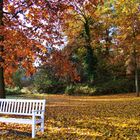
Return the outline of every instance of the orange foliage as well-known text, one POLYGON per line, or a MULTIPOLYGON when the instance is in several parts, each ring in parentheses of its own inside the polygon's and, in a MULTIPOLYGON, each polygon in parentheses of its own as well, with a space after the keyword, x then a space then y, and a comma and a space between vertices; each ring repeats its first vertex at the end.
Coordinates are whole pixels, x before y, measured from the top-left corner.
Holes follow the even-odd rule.
POLYGON ((58 27, 56 28, 57 16, 53 15, 56 14, 58 10, 52 8, 55 7, 55 3, 50 1, 51 2, 47 2, 44 0, 38 0, 40 1, 34 0, 24 0, 26 1, 20 0, 16 0, 12 1, 4 0, 4 1, 0 3, 1 7, 3 4, 3 11, 0 11, 4 15, 0 15, 0 19, 3 21, 3 25, 0 25, 0 36, 4 36, 4 41, 0 41, 0 48, 3 47, 5 51, 1 52, 0 51, 0 56, 1 58, 1 55, 4 60, 5 61, 0 63, 0 67, 4 67, 5 81, 6 83, 10 84, 12 83, 11 78, 12 74, 20 67, 24 68, 26 70, 26 74, 29 75, 34 73, 36 69, 34 66, 34 63, 37 57, 38 58, 44 60, 46 60, 46 56, 47 50, 42 44, 45 40, 47 45, 48 44, 52 46, 59 36, 60 42, 56 41, 60 44, 61 40, 60 34, 59 33, 57 29, 58 27))
MULTIPOLYGON (((19 66, 21 66, 27 70, 27 75, 31 74, 36 71, 33 65, 36 58, 38 57, 41 59, 46 61, 46 49, 41 44, 44 40, 48 46, 58 45, 59 47, 63 43, 61 35, 62 31, 63 18, 67 19, 74 15, 69 14, 69 11, 75 10, 78 14, 79 9, 77 7, 81 7, 84 5, 88 5, 85 7, 89 8, 89 3, 95 5, 103 1, 97 0, 66 0, 62 1, 56 0, 58 1, 49 0, 51 1, 41 0, 16 0, 12 1, 4 0, 3 3, 3 11, 0 11, 4 14, 0 18, 4 21, 4 26, 0 25, 0 35, 4 37, 4 41, 0 43, 0 44, 4 46, 4 52, 1 54, 4 60, 0 65, 4 67, 5 73, 5 81, 10 83, 9 77, 11 76, 14 71, 16 71, 19 66), (64 12, 68 11, 68 13, 64 12)), ((59 60, 59 64, 61 64, 58 69, 59 69, 58 74, 63 76, 67 73, 69 73, 71 78, 79 80, 73 65, 66 57, 65 55, 59 54, 61 57, 58 56, 58 52, 55 52, 53 58, 54 61, 53 64, 58 63, 57 61, 59 60)), ((66 30, 66 26, 63 26, 66 30)), ((71 26, 70 24, 67 26, 71 26)), ((2 6, 2 1, 1 4, 2 6)))
POLYGON ((62 53, 64 52, 58 51, 54 51, 51 57, 51 59, 48 63, 50 66, 51 64, 52 68, 53 66, 56 72, 56 76, 58 76, 69 79, 71 82, 78 81, 76 82, 80 81, 80 77, 77 72, 75 65, 69 60, 69 55, 62 53))
POLYGON ((4 50, 3 57, 5 61, 4 62, 4 67, 3 65, 5 72, 5 79, 6 83, 10 83, 12 82, 10 78, 14 71, 15 72, 19 66, 25 69, 27 73, 27 75, 33 74, 35 72, 35 68, 33 64, 34 63, 37 56, 36 51, 34 51, 39 49, 42 53, 42 51, 44 48, 44 46, 39 45, 37 42, 29 39, 21 32, 18 31, 5 29, 4 35, 5 39, 3 43, 4 46, 4 50))

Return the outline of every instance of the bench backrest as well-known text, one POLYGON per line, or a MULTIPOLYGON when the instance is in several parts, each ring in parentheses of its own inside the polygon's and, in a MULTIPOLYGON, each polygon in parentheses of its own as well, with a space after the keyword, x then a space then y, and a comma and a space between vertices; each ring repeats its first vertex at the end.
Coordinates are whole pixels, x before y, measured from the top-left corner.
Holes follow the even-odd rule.
MULTIPOLYGON (((10 114, 21 115, 25 115, 29 116, 32 115, 33 110, 45 110, 45 100, 36 100, 20 99, 0 99, 0 113, 5 114, 10 114)), ((37 112, 36 114, 37 116, 41 116, 43 112, 37 112)))

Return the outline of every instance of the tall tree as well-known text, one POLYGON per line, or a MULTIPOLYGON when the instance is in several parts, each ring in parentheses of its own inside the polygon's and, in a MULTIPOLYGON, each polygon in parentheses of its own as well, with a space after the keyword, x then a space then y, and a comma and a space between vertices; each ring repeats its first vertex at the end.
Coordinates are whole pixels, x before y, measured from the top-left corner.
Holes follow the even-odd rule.
POLYGON ((73 0, 71 1, 67 1, 67 3, 65 5, 66 8, 64 10, 62 20, 64 21, 63 24, 63 28, 66 35, 69 43, 72 42, 76 42, 79 38, 83 37, 82 38, 80 42, 80 46, 84 47, 86 51, 85 61, 86 63, 86 68, 88 80, 89 83, 92 83, 94 78, 95 78, 96 68, 96 57, 94 53, 94 48, 92 42, 93 44, 93 38, 95 39, 97 35, 96 35, 92 33, 91 32, 96 24, 95 22, 96 16, 95 12, 99 6, 103 3, 103 1, 93 0, 80 0, 82 1, 77 0, 73 0), (94 35, 94 37, 92 36, 94 35))
POLYGON ((115 11, 114 14, 116 18, 114 18, 114 23, 116 24, 117 28, 117 37, 119 45, 121 46, 124 52, 128 52, 129 54, 129 56, 133 56, 135 61, 134 63, 135 71, 134 69, 135 77, 135 82, 136 92, 137 96, 140 96, 138 86, 139 85, 138 80, 138 54, 140 54, 140 50, 139 48, 140 42, 139 38, 140 34, 140 7, 139 0, 131 0, 133 1, 125 0, 118 0, 114 2, 114 7, 115 11))
POLYGON ((42 42, 47 42, 45 43, 51 45, 56 44, 60 44, 60 43, 57 39, 58 37, 61 42, 61 37, 59 34, 59 26, 57 18, 57 13, 58 9, 56 6, 54 1, 39 0, 14 0, 16 1, 10 0, 0 0, 0 98, 4 98, 5 97, 4 84, 6 82, 11 83, 11 81, 8 77, 12 75, 13 71, 17 71, 15 70, 20 66, 26 69, 27 73, 27 75, 32 74, 35 70, 33 64, 36 60, 36 58, 39 59, 44 59, 44 56, 46 56, 46 49, 42 44, 42 42))

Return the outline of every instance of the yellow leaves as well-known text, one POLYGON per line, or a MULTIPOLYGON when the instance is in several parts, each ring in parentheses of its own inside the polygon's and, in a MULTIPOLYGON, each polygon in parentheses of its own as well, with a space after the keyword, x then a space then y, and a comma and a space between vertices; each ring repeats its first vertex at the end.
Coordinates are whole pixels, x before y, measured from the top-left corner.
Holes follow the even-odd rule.
POLYGON ((44 19, 48 19, 49 18, 49 14, 46 12, 43 13, 44 19))
MULTIPOLYGON (((139 108, 138 102, 130 97, 124 98, 122 98, 118 96, 113 98, 114 97, 102 97, 102 99, 100 99, 100 97, 77 97, 68 97, 64 96, 58 97, 59 96, 49 97, 50 101, 55 98, 56 110, 50 105, 48 109, 56 120, 52 122, 54 123, 48 122, 53 125, 51 126, 50 124, 48 129, 52 134, 53 132, 52 128, 54 128, 56 133, 62 134, 64 138, 65 137, 69 134, 66 133, 67 130, 69 132, 73 139, 79 139, 83 138, 85 139, 89 136, 91 137, 88 139, 93 139, 99 136, 100 136, 100 139, 111 138, 109 139, 116 137, 117 139, 117 135, 124 135, 128 138, 130 137, 129 133, 134 134, 130 131, 135 129, 134 127, 138 126, 139 120, 138 122, 139 118, 137 115, 137 118, 132 118, 136 121, 133 125, 129 118, 133 114, 129 113, 133 110, 133 105, 138 108, 139 108), (60 124, 59 125, 59 129, 57 129, 58 127, 57 120, 58 120, 62 123, 60 124), (68 118, 68 124, 64 124, 66 123, 65 119, 68 118), (61 106, 63 104, 60 102, 60 100, 64 102, 66 103, 61 106), (66 112, 69 110, 68 114, 66 112), (55 117, 55 113, 56 115, 58 117, 55 117), (59 110, 60 108, 61 112, 59 110), (137 102, 136 104, 134 103, 137 102), (126 117, 121 117, 124 116, 126 117)), ((139 135, 137 132, 135 136, 139 135)), ((53 103, 49 103, 53 105, 55 105, 53 103)), ((52 118, 48 116, 48 118, 50 118, 51 119, 52 118)))
POLYGON ((117 35, 116 35, 120 45, 125 46, 130 49, 127 50, 133 50, 133 44, 135 41, 136 46, 140 46, 138 45, 139 33, 139 26, 140 22, 139 17, 139 2, 136 0, 128 1, 130 0, 117 0, 114 4, 115 11, 114 14, 114 18, 115 16, 113 23, 115 23, 116 26, 118 31, 117 35))
POLYGON ((127 10, 125 6, 122 10, 122 13, 127 13, 125 14, 129 13, 128 8, 127 10))
MULTIPOLYGON (((42 135, 41 133, 37 133, 37 139, 52 140, 83 140, 106 139, 108 140, 139 139, 140 120, 139 116, 140 112, 140 99, 135 97, 131 94, 127 95, 121 95, 99 96, 83 96, 49 95, 35 95, 36 98, 44 98, 48 101, 48 105, 46 106, 45 125, 45 133, 42 135)), ((27 125, 11 124, 5 125, 7 124, 0 123, 0 130, 5 130, 9 131, 8 135, 6 134, 0 135, 1 139, 30 139, 31 135, 31 127, 27 125)), ((24 95, 28 98, 34 98, 34 95, 24 95)))
POLYGON ((67 10, 71 12, 75 9, 74 8, 71 4, 70 6, 67 6, 67 10))
POLYGON ((34 14, 33 16, 31 13, 27 13, 29 14, 26 14, 26 17, 31 20, 34 18, 34 14))
POLYGON ((140 34, 135 37, 137 38, 135 39, 140 40, 140 34))
POLYGON ((13 14, 15 13, 15 10, 14 5, 8 5, 8 9, 7 7, 8 11, 9 12, 13 14))
POLYGON ((119 36, 118 35, 118 39, 125 40, 127 38, 127 34, 123 34, 119 36))
POLYGON ((97 20, 100 15, 98 11, 96 14, 96 12, 98 8, 98 7, 102 1, 96 0, 90 0, 92 1, 87 1, 79 3, 81 2, 79 1, 72 3, 74 4, 68 3, 67 9, 63 14, 63 23, 64 21, 63 26, 64 24, 63 29, 63 30, 65 33, 65 34, 68 38, 69 42, 72 42, 82 31, 84 25, 87 19, 92 19, 97 20))
POLYGON ((135 0, 131 1, 127 0, 117 0, 114 6, 115 6, 115 7, 119 13, 120 15, 122 12, 122 17, 123 15, 124 13, 124 16, 129 15, 131 15, 139 12, 139 2, 135 0))

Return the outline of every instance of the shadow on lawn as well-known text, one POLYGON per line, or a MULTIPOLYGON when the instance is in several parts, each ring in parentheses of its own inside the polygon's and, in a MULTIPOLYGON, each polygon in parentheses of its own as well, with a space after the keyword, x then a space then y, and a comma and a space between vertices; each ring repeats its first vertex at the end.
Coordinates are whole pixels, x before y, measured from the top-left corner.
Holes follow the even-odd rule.
POLYGON ((23 131, 25 132, 11 129, 6 129, 8 130, 2 130, 0 134, 0 138, 2 134, 3 135, 14 135, 22 137, 31 137, 31 133, 29 132, 27 132, 23 131))

